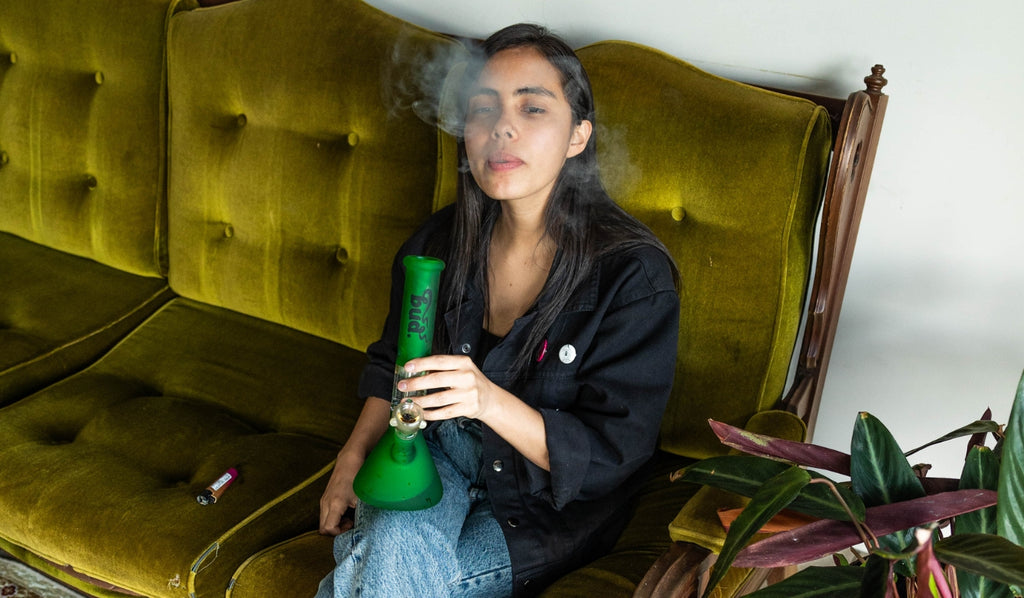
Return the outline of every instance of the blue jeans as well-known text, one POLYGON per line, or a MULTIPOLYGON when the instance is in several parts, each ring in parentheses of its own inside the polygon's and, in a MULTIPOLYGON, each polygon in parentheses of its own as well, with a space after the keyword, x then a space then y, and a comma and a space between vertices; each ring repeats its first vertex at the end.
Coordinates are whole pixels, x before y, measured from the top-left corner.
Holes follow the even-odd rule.
POLYGON ((421 511, 396 511, 381 509, 362 503, 357 507, 354 528, 338 536, 334 542, 335 570, 321 582, 316 598, 384 597, 389 598, 458 598, 511 596, 512 578, 510 559, 502 531, 492 512, 480 475, 481 453, 480 431, 477 422, 458 419, 436 423, 425 430, 426 439, 443 484, 443 497, 437 505, 421 511))

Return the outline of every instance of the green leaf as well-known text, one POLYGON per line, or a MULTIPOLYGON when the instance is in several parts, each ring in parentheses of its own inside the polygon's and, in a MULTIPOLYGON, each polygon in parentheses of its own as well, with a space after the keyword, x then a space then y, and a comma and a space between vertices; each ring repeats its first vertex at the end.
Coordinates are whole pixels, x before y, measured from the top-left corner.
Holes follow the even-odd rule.
MULTIPOLYGON (((855 424, 851 447, 851 481, 854 491, 868 507, 895 503, 922 497, 926 494, 912 467, 890 432, 878 419, 866 412, 861 412, 855 424)), ((879 538, 879 542, 890 551, 898 552, 913 544, 910 532, 898 532, 879 538)))
POLYGON ((1006 426, 999 480, 998 529, 1000 535, 1019 545, 1024 545, 1024 375, 1022 375, 1011 411, 1010 417, 1006 426))
POLYGON ((988 534, 957 534, 936 543, 934 547, 935 554, 941 562, 955 566, 959 570, 971 572, 1005 584, 1024 586, 1024 547, 1017 545, 1002 537, 988 534))
POLYGON ((707 588, 703 594, 707 597, 726 574, 736 555, 759 530, 773 517, 786 507, 810 481, 810 476, 807 471, 797 466, 792 466, 768 480, 754 496, 730 527, 721 551, 712 569, 707 588))
POLYGON ((893 567, 890 561, 877 555, 869 555, 864 565, 865 573, 860 588, 860 598, 886 598, 888 588, 888 584, 893 574, 893 567))
MULTIPOLYGON (((989 448, 982 446, 973 446, 968 455, 961 475, 959 489, 970 489, 974 488, 992 490, 998 490, 1000 462, 998 458, 989 448)), ((997 533, 996 506, 983 509, 958 516, 955 522, 955 533, 997 533)))
POLYGON ((918 498, 926 494, 913 469, 889 431, 879 420, 868 413, 861 411, 855 425, 851 447, 851 482, 855 493, 861 497, 867 506, 874 506, 918 498))
MULTIPOLYGON (((1022 375, 1017 390, 1003 441, 1002 459, 998 491, 999 496, 997 508, 997 527, 999 535, 1020 546, 1024 546, 1024 375, 1022 375)), ((1024 582, 1010 582, 1015 593, 1019 595, 1024 594, 1024 582)))
POLYGON ((841 567, 808 567, 780 582, 749 594, 747 598, 826 598, 831 597, 842 598, 847 597, 856 598, 860 596, 860 586, 865 573, 864 567, 856 566, 843 566, 841 567))
MULTIPOLYGON (((724 456, 705 459, 686 468, 678 479, 684 481, 716 487, 750 498, 756 494, 766 481, 791 467, 784 463, 761 457, 747 456, 724 456)), ((849 516, 826 484, 817 483, 806 486, 788 507, 793 510, 814 517, 844 521, 849 521, 849 516)), ((846 487, 833 482, 856 518, 863 521, 865 510, 863 501, 846 487)), ((813 479, 827 480, 828 478, 814 472, 809 472, 813 479)))
POLYGON ((967 571, 956 570, 958 586, 961 598, 1013 598, 1013 594, 1008 585, 984 577, 967 571))
POLYGON ((999 423, 989 420, 978 420, 945 435, 937 439, 904 453, 904 457, 908 457, 930 446, 966 436, 973 436, 977 434, 994 433, 999 432, 999 423))

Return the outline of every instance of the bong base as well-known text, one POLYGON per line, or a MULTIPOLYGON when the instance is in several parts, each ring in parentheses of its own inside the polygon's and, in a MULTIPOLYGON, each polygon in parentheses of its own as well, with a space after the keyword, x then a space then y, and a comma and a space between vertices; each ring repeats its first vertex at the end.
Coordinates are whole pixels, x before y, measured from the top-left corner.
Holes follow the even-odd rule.
POLYGON ((392 427, 385 434, 371 452, 353 482, 353 488, 357 496, 365 503, 383 509, 410 511, 424 509, 435 505, 441 500, 443 488, 431 455, 422 434, 418 434, 411 440, 402 439, 392 427))

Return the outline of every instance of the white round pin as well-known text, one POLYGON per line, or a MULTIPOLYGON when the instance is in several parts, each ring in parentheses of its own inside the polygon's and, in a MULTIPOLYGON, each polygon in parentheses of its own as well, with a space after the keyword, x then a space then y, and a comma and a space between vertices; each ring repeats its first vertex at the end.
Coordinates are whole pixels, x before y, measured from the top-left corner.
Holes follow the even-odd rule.
POLYGON ((567 364, 571 364, 575 360, 576 356, 576 350, 574 346, 570 344, 566 344, 561 347, 559 351, 559 358, 562 363, 567 364))

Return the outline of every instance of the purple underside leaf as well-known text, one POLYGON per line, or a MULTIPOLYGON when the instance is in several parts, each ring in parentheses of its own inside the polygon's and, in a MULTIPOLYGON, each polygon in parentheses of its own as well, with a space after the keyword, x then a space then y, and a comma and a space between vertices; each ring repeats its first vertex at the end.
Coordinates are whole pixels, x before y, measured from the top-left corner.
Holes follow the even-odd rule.
POLYGON ((923 527, 917 530, 915 534, 919 547, 916 560, 916 574, 917 596, 927 596, 926 592, 936 592, 943 598, 952 598, 952 593, 950 589, 941 564, 935 556, 931 541, 932 529, 923 527))
MULTIPOLYGON (((779 567, 807 562, 845 549, 858 544, 862 541, 851 523, 828 520, 820 520, 787 532, 782 532, 751 545, 739 553, 733 565, 740 567, 779 567)), ((969 489, 942 493, 867 509, 866 526, 878 537, 920 525, 941 520, 996 504, 997 494, 990 490, 969 489)))
POLYGON ((784 461, 817 469, 822 469, 843 475, 850 475, 850 455, 831 449, 813 444, 786 440, 750 432, 734 426, 713 420, 709 420, 710 426, 722 444, 749 454, 784 461))

